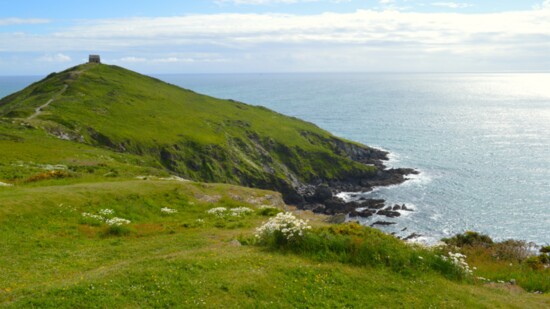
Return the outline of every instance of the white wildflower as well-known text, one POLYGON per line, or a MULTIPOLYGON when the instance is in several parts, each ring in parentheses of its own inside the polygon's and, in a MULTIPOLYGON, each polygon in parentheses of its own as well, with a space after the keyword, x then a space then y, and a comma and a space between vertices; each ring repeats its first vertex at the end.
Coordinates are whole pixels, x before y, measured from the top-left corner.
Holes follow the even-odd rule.
MULTIPOLYGON (((446 261, 448 260, 450 261, 464 271, 465 274, 470 275, 473 273, 466 261, 466 256, 464 255, 465 254, 448 252, 449 257, 441 256, 441 258, 446 261)), ((476 268, 474 267, 474 269, 478 269, 476 268)))
POLYGON ((132 222, 131 221, 126 219, 115 217, 114 218, 108 219, 105 221, 108 225, 115 226, 120 226, 124 224, 128 224, 132 222))
POLYGON ((291 240, 304 235, 304 231, 312 228, 308 225, 307 221, 300 219, 296 218, 291 212, 287 212, 285 213, 280 213, 275 216, 261 226, 262 227, 257 228, 255 236, 259 239, 267 237, 279 231, 287 240, 291 240))
POLYGON ((179 212, 175 209, 172 209, 167 207, 163 207, 162 209, 161 207, 161 212, 164 213, 169 214, 173 214, 179 212))
POLYGON ((236 207, 238 208, 233 208, 228 211, 230 211, 232 216, 240 217, 240 216, 248 214, 253 212, 253 210, 249 208, 245 207, 236 207))
POLYGON ((223 217, 225 214, 227 210, 225 207, 217 207, 215 208, 209 209, 207 212, 208 214, 212 214, 217 216, 219 217, 223 217))
POLYGON ((99 221, 103 221, 106 219, 102 216, 98 215, 85 212, 84 211, 81 215, 84 217, 94 219, 99 221))
POLYGON ((103 216, 107 216, 112 215, 114 214, 114 210, 110 209, 101 209, 100 211, 99 209, 99 214, 103 216))
POLYGON ((197 219, 196 222, 201 224, 205 222, 203 219, 197 219))

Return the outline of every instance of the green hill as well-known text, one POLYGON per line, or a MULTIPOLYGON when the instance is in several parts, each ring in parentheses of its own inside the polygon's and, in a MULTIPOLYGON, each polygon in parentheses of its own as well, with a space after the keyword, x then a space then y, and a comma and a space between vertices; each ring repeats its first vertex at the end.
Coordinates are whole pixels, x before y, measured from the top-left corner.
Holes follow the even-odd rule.
POLYGON ((262 107, 253 106, 229 100, 222 100, 198 94, 119 67, 107 65, 84 64, 50 76, 17 93, 0 100, 0 116, 20 120, 32 127, 42 129, 52 136, 121 153, 135 155, 147 161, 150 166, 198 181, 231 183, 254 187, 275 189, 284 193, 288 201, 296 201, 294 192, 303 184, 317 184, 325 182, 369 179, 376 175, 377 167, 364 163, 376 163, 386 155, 382 152, 337 138, 313 124, 279 114, 262 107), (34 111, 42 106, 40 113, 34 111))

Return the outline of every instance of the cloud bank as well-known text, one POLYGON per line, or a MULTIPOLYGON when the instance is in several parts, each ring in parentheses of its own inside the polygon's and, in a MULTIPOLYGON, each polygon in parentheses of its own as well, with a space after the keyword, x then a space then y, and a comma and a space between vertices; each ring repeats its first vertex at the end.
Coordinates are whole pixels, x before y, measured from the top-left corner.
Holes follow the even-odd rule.
MULTIPOLYGON (((550 1, 547 0, 533 10, 512 12, 475 14, 447 13, 418 13, 412 12, 361 10, 351 13, 328 13, 313 15, 269 14, 213 14, 150 18, 127 18, 83 21, 70 28, 51 34, 0 33, 0 52, 32 53, 37 50, 55 55, 99 52, 113 62, 125 63, 149 70, 172 71, 279 71, 473 71, 550 70, 550 1)), ((452 2, 439 3, 448 5, 452 2)))

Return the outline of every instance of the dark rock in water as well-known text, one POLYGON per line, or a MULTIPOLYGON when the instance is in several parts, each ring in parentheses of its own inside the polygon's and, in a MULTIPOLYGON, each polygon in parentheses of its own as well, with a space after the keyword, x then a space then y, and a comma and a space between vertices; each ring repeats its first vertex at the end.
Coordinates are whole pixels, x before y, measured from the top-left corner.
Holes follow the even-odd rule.
POLYGON ((401 230, 402 232, 407 230, 407 227, 406 227, 401 230))
POLYGON ((385 210, 380 210, 375 214, 381 215, 392 218, 397 217, 399 217, 401 214, 399 212, 391 210, 383 209, 385 210))
POLYGON ((385 201, 381 199, 369 199, 367 200, 360 205, 363 207, 365 207, 369 209, 382 209, 385 205, 385 201))
POLYGON ((402 210, 407 211, 413 211, 413 209, 407 208, 405 204, 404 203, 401 207, 402 210))
POLYGON ((373 227, 377 225, 387 226, 397 224, 396 222, 379 221, 377 221, 372 224, 371 223, 371 227, 373 227))
POLYGON ((405 241, 420 237, 421 236, 422 236, 421 234, 413 233, 403 239, 405 241))
POLYGON ((365 209, 361 211, 354 210, 349 213, 350 216, 353 217, 359 217, 366 218, 370 217, 375 214, 375 211, 367 209, 365 209))
POLYGON ((323 213, 330 215, 338 214, 341 213, 346 214, 350 213, 361 206, 361 205, 355 202, 351 202, 347 203, 340 199, 332 197, 334 198, 327 200, 323 203, 325 206, 325 210, 324 208, 323 213))
POLYGON ((401 210, 401 206, 396 204, 397 205, 394 205, 392 210, 396 211, 397 210, 401 210))

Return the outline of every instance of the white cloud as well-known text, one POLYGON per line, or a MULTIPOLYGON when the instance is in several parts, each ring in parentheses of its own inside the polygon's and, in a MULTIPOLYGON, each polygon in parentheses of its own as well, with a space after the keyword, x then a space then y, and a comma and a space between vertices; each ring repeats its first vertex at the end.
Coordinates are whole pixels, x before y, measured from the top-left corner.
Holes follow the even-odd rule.
POLYGON ((51 22, 47 19, 33 19, 13 18, 0 18, 0 26, 14 25, 31 24, 41 24, 48 23, 51 22))
POLYGON ((435 3, 431 3, 431 5, 440 7, 444 7, 448 8, 457 9, 465 8, 473 6, 472 4, 468 3, 447 2, 446 2, 433 2, 435 3))
POLYGON ((40 61, 47 62, 60 62, 58 63, 68 62, 72 61, 71 57, 61 53, 56 53, 58 54, 50 55, 45 55, 37 59, 40 61))
POLYGON ((215 67, 230 71, 313 70, 320 64, 319 70, 416 70, 422 65, 425 70, 455 69, 466 70, 532 67, 541 70, 550 70, 550 0, 546 0, 538 9, 514 12, 469 14, 455 13, 418 13, 410 12, 361 10, 351 13, 327 13, 312 15, 268 14, 211 14, 170 17, 89 20, 69 29, 52 34, 39 35, 0 33, 0 51, 19 52, 79 52, 87 54, 89 50, 98 51, 112 59, 134 65, 155 65, 172 70, 186 66, 196 66, 197 70, 207 69, 206 63, 216 63, 215 67))
POLYGON ((128 57, 124 57, 118 60, 118 61, 123 62, 133 63, 138 62, 143 62, 147 61, 147 59, 140 57, 136 57, 130 56, 128 57))

